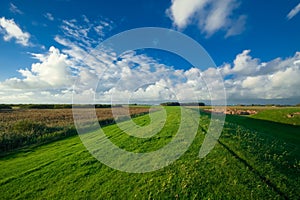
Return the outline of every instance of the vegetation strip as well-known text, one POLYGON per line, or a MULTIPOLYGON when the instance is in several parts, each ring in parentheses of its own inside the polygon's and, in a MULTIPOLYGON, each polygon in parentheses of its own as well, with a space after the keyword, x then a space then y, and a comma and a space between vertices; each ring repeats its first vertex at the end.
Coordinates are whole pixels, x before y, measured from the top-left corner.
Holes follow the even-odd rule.
MULTIPOLYGON (((64 109, 53 110, 55 109, 40 110, 36 109, 34 110, 17 110, 0 113, 0 158, 7 152, 35 144, 43 144, 50 141, 54 141, 72 136, 77 134, 73 120, 72 110, 64 109)), ((117 115, 118 121, 123 121, 144 115, 149 113, 149 107, 129 107, 130 117, 126 115, 127 108, 118 107, 118 113, 117 115)), ((103 127, 117 123, 110 108, 98 108, 96 111, 98 118, 99 125, 103 127)))

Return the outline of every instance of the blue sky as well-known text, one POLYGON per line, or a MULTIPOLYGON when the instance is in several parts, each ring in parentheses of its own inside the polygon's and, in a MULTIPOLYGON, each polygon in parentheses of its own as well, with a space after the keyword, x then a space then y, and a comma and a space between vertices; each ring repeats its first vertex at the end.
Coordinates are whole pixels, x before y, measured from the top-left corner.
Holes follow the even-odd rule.
MULTIPOLYGON (((2 0, 0 4, 0 70, 0 103, 36 103, 72 103, 72 86, 75 79, 87 79, 81 75, 87 70, 78 54, 88 53, 102 41, 120 32, 135 28, 146 27, 161 27, 180 31, 200 43, 210 55, 216 64, 216 69, 222 75, 227 95, 228 102, 241 103, 260 102, 267 99, 282 102, 300 103, 299 80, 300 38, 300 4, 299 0, 279 1, 205 0, 179 0, 167 1, 137 0, 119 1, 115 0, 107 1, 75 1, 69 0, 39 1, 8 1, 2 0), (47 74, 50 70, 52 75, 47 74)), ((184 76, 183 82, 178 85, 174 79, 174 74, 166 76, 169 82, 154 73, 149 72, 148 76, 156 76, 151 87, 147 88, 140 94, 131 94, 139 96, 135 101, 141 101, 143 94, 147 100, 159 100, 172 99, 172 94, 163 97, 158 94, 168 94, 162 89, 154 88, 158 85, 175 90, 184 86, 193 88, 192 93, 199 94, 199 99, 203 99, 205 95, 201 96, 205 91, 199 89, 201 80, 190 77, 187 72, 197 73, 189 68, 188 63, 182 59, 170 54, 166 54, 159 51, 143 51, 124 55, 128 59, 135 60, 135 65, 150 64, 153 68, 151 72, 166 68, 171 68, 177 74, 176 70, 182 69, 180 77, 184 76)), ((118 93, 117 87, 103 87, 102 93, 98 97, 105 102, 109 101, 112 91, 118 93)), ((114 69, 120 78, 125 68, 133 64, 124 62, 114 69)), ((102 84, 107 86, 118 77, 113 78, 102 84)), ((97 73, 97 69, 90 66, 88 71, 97 73)), ((90 89, 87 87, 79 93, 84 94, 90 89)), ((202 74, 210 74, 204 68, 202 74)), ((106 51, 103 59, 108 57, 106 51)))

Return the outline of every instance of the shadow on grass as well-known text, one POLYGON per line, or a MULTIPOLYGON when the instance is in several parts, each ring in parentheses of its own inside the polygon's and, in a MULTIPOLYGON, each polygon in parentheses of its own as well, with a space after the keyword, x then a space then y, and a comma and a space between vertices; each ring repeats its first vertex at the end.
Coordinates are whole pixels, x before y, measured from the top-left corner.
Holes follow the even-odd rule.
MULTIPOLYGON (((226 115, 226 119, 225 122, 240 125, 248 129, 256 131, 262 133, 266 134, 269 136, 274 137, 288 143, 295 145, 300 145, 300 126, 298 125, 293 125, 276 122, 271 121, 267 120, 258 119, 249 117, 250 116, 232 115, 226 115)), ((211 114, 206 112, 202 110, 200 110, 201 115, 203 116, 207 116, 210 118, 211 114)))
POLYGON ((297 145, 300 145, 300 126, 294 125, 286 124, 264 120, 252 118, 246 116, 228 115, 226 117, 226 122, 238 124, 250 129, 260 132, 264 133, 282 140, 285 142, 290 143, 297 145))

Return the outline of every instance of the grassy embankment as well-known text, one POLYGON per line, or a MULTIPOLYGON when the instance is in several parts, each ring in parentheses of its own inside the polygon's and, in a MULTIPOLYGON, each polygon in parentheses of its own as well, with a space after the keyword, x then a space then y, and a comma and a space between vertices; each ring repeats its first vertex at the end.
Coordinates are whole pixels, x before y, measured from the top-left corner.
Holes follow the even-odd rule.
MULTIPOLYGON (((183 199, 280 199, 288 198, 297 199, 300 195, 299 175, 300 171, 299 144, 299 126, 291 126, 254 119, 247 117, 229 116, 218 144, 205 158, 199 160, 198 153, 209 123, 209 115, 203 115, 200 119, 200 127, 197 136, 189 149, 181 158, 165 168, 153 172, 141 174, 133 174, 117 171, 102 164, 90 155, 77 136, 72 137, 37 147, 31 147, 16 151, 0 159, 0 199, 25 198, 35 199, 48 198, 54 199, 63 198, 136 199, 178 198, 183 199)), ((178 107, 167 107, 168 116, 167 122, 160 133, 150 139, 140 139, 129 137, 120 130, 117 125, 105 126, 104 130, 112 142, 124 149, 131 150, 138 152, 152 151, 162 147, 171 140, 179 126, 178 107)), ((150 123, 150 118, 146 115, 133 119, 136 123, 144 126, 150 123)))

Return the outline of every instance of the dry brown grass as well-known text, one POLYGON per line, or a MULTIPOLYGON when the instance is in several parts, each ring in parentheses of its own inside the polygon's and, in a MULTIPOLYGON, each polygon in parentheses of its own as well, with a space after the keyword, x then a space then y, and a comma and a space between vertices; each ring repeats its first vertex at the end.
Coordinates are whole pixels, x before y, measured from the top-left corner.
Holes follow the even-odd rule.
MULTIPOLYGON (((73 120, 73 116, 72 109, 17 109, 11 110, 0 111, 0 127, 7 127, 11 125, 9 124, 14 124, 15 122, 25 120, 29 120, 38 123, 42 123, 50 127, 65 126, 69 126, 74 124, 73 120)), ((99 121, 113 118, 112 111, 110 108, 96 108, 96 114, 99 121)), ((149 107, 130 107, 130 114, 133 115, 147 112, 149 111, 149 107)), ((119 107, 120 108, 115 108, 119 116, 124 116, 127 112, 127 108, 119 107)))
MULTIPOLYGON (((0 110, 0 151, 5 151, 31 144, 52 140, 76 134, 76 131, 74 125, 72 109, 15 109, 11 110, 0 110)), ((111 123, 113 118, 116 117, 126 116, 128 112, 128 108, 122 107, 116 107, 114 111, 114 116, 113 116, 111 108, 99 108, 95 109, 98 120, 107 124, 111 123)), ((129 112, 131 116, 137 115, 149 112, 149 107, 130 107, 129 112)))

